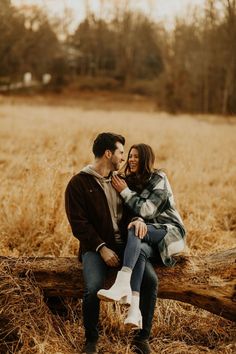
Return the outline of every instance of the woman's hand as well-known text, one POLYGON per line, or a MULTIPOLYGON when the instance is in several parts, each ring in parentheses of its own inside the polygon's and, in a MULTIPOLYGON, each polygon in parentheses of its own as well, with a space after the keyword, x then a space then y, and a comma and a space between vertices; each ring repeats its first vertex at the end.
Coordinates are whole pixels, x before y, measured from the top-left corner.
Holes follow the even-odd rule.
POLYGON ((127 183, 122 179, 116 175, 112 177, 112 185, 117 191, 118 192, 120 193, 122 191, 127 187, 127 183))
POLYGON ((143 239, 147 233, 147 224, 146 226, 145 222, 139 220, 135 220, 135 221, 130 222, 128 226, 128 230, 129 229, 133 227, 135 228, 135 234, 138 238, 143 239))

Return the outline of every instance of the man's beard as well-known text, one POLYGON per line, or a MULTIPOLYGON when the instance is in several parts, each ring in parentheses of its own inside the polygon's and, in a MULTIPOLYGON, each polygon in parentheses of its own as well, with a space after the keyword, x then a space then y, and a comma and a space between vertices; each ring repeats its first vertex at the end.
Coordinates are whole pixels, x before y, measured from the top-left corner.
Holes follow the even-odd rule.
POLYGON ((112 161, 111 159, 111 170, 114 171, 118 171, 120 167, 120 163, 116 161, 112 161))

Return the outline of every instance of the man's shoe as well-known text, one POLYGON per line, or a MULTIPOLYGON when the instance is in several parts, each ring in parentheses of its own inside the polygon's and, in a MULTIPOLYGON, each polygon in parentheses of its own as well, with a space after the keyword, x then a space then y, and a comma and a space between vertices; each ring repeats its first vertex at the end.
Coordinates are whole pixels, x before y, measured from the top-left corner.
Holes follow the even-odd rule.
POLYGON ((141 354, 149 354, 151 353, 151 349, 149 343, 147 339, 141 339, 135 338, 137 339, 133 339, 132 344, 134 352, 134 353, 141 354))
POLYGON ((86 341, 86 342, 82 350, 82 354, 94 354, 98 353, 96 346, 97 346, 97 342, 86 341))

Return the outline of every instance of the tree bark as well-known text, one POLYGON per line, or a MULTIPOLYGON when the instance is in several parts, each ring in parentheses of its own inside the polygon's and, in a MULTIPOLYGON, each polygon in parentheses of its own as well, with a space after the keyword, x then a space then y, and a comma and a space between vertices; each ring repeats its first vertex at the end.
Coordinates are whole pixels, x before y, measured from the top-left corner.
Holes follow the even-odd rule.
MULTIPOLYGON (((176 257, 177 262, 175 266, 170 268, 159 265, 154 267, 159 279, 159 298, 172 299, 188 303, 209 311, 232 321, 236 321, 236 287, 235 283, 236 275, 236 248, 214 254, 206 255, 201 257, 184 255, 176 257)), ((62 257, 58 258, 50 257, 39 257, 35 258, 29 257, 14 258, 10 257, 0 257, 0 264, 4 269, 21 278, 29 277, 34 279, 36 283, 42 290, 47 298, 55 296, 64 297, 82 297, 83 289, 83 285, 82 268, 76 257, 62 257)), ((109 287, 113 282, 116 274, 116 270, 111 270, 106 282, 105 286, 109 287)))

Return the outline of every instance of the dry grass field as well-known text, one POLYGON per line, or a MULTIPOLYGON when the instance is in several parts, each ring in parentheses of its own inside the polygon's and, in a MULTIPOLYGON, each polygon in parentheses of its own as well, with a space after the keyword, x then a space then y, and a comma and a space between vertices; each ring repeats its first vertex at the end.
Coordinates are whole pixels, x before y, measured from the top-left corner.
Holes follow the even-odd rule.
MULTIPOLYGON (((173 188, 177 205, 186 225, 189 253, 201 255, 229 248, 235 246, 236 212, 236 119, 229 120, 216 117, 193 117, 185 115, 173 116, 153 111, 152 106, 129 103, 124 104, 98 103, 97 108, 92 96, 85 106, 74 102, 56 103, 30 99, 24 100, 0 99, 0 256, 73 256, 78 253, 79 243, 72 235, 64 212, 64 190, 71 176, 92 160, 91 145, 94 138, 100 131, 114 131, 126 136, 126 150, 132 143, 143 142, 148 143, 153 147, 156 154, 156 165, 167 172, 173 188)), ((0 353, 21 353, 68 354, 79 353, 83 342, 83 332, 81 314, 81 303, 67 303, 68 313, 64 317, 53 314, 48 310, 38 289, 29 281, 16 279, 0 265, 0 353)), ((167 300, 159 300, 156 309, 151 341, 153 353, 171 354, 198 353, 235 354, 235 326, 231 322, 189 305, 167 300)), ((132 334, 125 332, 122 322, 124 315, 119 307, 114 308, 111 304, 102 304, 101 321, 100 353, 115 354, 133 353, 128 342, 132 334)))

